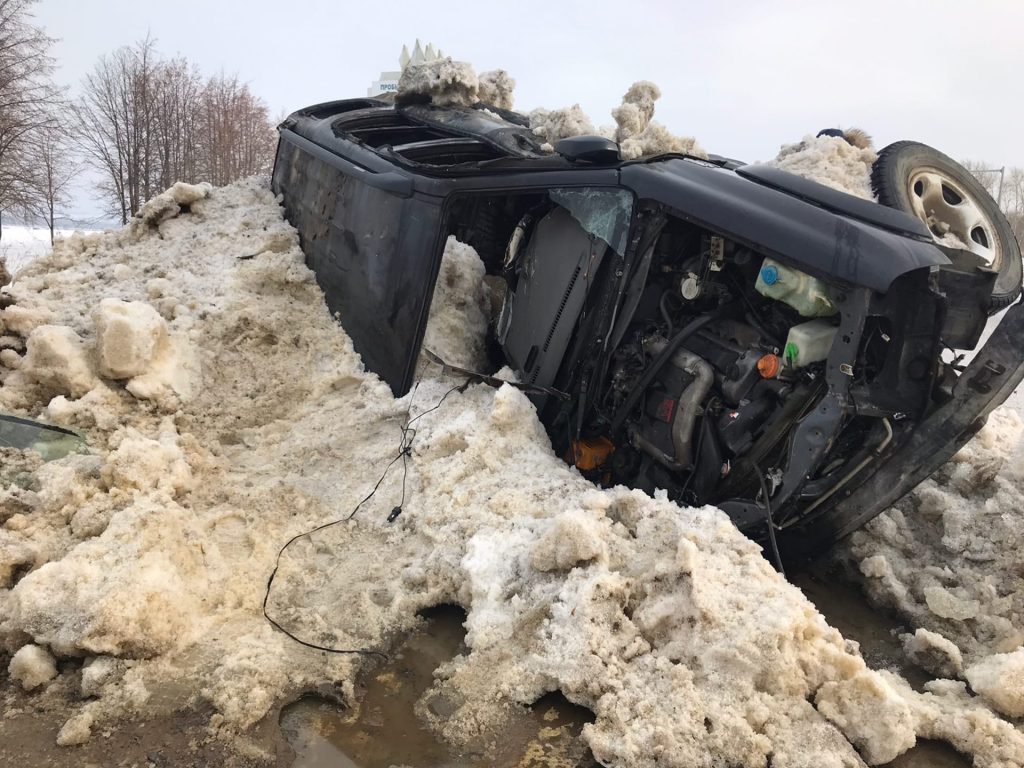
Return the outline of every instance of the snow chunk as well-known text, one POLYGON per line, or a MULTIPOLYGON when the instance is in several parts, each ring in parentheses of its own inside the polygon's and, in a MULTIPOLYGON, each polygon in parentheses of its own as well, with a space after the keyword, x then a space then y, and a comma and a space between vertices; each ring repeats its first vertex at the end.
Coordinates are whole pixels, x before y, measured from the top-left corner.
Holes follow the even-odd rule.
POLYGON ((485 347, 487 326, 487 309, 489 302, 489 290, 484 280, 485 268, 481 259, 474 249, 450 236, 446 244, 424 335, 423 347, 436 354, 447 363, 472 370, 482 371, 486 365, 485 347))
POLYGON ((33 329, 27 340, 27 352, 19 371, 29 379, 37 382, 51 394, 66 394, 76 398, 82 397, 99 383, 92 369, 82 340, 71 327, 56 325, 44 325, 33 329))
POLYGON ((557 516, 547 530, 537 542, 533 549, 530 562, 533 568, 539 571, 567 571, 573 568, 602 558, 605 553, 605 548, 602 541, 600 528, 592 516, 580 510, 575 510, 557 516))
POLYGON ((455 61, 450 56, 428 62, 406 66, 400 77, 396 94, 396 103, 407 103, 431 102, 439 106, 471 106, 480 100, 479 95, 480 82, 472 66, 468 63, 455 61))
POLYGON ((99 654, 144 658, 159 654, 185 643, 202 629, 194 618, 201 614, 201 603, 206 597, 206 569, 200 531, 196 530, 186 510, 174 504, 139 501, 114 515, 103 534, 80 544, 61 560, 48 563, 25 576, 12 590, 12 619, 38 642, 44 642, 60 655, 99 654))
POLYGON ((158 489, 173 495, 189 490, 193 485, 192 471, 178 442, 178 435, 171 420, 164 420, 157 440, 147 438, 134 429, 128 428, 115 449, 110 453, 101 475, 111 487, 144 491, 158 489))
POLYGON ((541 108, 534 109, 528 115, 530 128, 533 133, 551 145, 562 139, 580 135, 591 135, 597 133, 590 119, 583 111, 579 104, 574 104, 569 107, 552 110, 541 108))
MULTIPOLYGON (((841 137, 826 136, 816 137, 808 135, 800 142, 782 146, 776 158, 767 164, 862 198, 870 200, 875 200, 870 181, 870 172, 877 157, 868 140, 867 146, 858 146, 841 137)), ((858 145, 865 142, 858 140, 858 145)))
POLYGON ((965 675, 972 689, 986 699, 999 711, 1012 717, 1024 717, 1024 649, 1019 649, 1011 653, 996 654, 988 657, 968 667, 965 675))
POLYGON ((903 648, 910 661, 926 671, 943 678, 954 678, 963 675, 963 659, 960 649, 952 642, 940 634, 923 628, 918 628, 915 633, 902 635, 903 648))
POLYGON ((179 181, 167 190, 146 202, 135 215, 130 226, 130 232, 134 237, 138 237, 168 220, 178 216, 181 212, 211 194, 212 187, 209 183, 191 184, 179 181))
POLYGON ((512 110, 514 105, 514 91, 516 82, 504 69, 498 69, 481 73, 479 77, 479 101, 503 110, 512 110))
POLYGON ((112 379, 128 379, 146 372, 160 348, 167 343, 167 324, 151 305, 137 301, 127 302, 112 298, 102 300, 96 311, 95 318, 100 374, 112 379))
POLYGON ((7 332, 23 336, 27 336, 36 328, 43 325, 52 323, 55 317, 53 311, 46 307, 28 307, 15 304, 0 311, 0 320, 7 332))
POLYGON ((868 763, 875 764, 889 762, 916 744, 916 732, 911 710, 902 696, 888 684, 884 678, 872 672, 862 671, 845 681, 825 683, 816 694, 815 703, 819 711, 839 727, 861 752, 868 763))
POLYGON ((91 713, 87 711, 70 718, 65 722, 58 734, 56 741, 59 746, 73 746, 85 743, 90 737, 94 719, 91 713))
POLYGON ((99 656, 89 660, 83 665, 81 679, 81 691, 83 696, 92 697, 100 695, 105 686, 123 675, 125 668, 125 661, 107 656, 99 656))
POLYGON ((669 153, 687 154, 699 157, 707 157, 706 152, 699 146, 694 138, 675 136, 664 126, 652 120, 655 110, 655 101, 662 95, 658 86, 649 81, 638 81, 631 86, 624 95, 621 105, 611 111, 617 126, 615 137, 620 146, 621 156, 626 160, 669 153))
POLYGON ((8 672, 12 679, 19 683, 25 691, 32 690, 57 676, 56 660, 46 649, 34 644, 24 646, 14 654, 8 667, 8 672))

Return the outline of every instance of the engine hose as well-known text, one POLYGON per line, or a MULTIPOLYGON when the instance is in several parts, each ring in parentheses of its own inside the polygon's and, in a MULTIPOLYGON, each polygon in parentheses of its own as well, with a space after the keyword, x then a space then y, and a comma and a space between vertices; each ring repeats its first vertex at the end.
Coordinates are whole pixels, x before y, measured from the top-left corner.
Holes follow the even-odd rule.
POLYGON ((618 431, 630 414, 644 392, 658 373, 671 358, 680 345, 687 339, 699 330, 721 316, 723 310, 719 309, 696 318, 685 326, 668 341, 664 348, 647 369, 619 407, 612 420, 611 429, 613 433, 618 431))
POLYGON ((753 468, 757 474, 759 480, 762 498, 764 499, 766 523, 769 541, 773 557, 777 571, 785 578, 785 572, 777 542, 775 531, 776 525, 774 521, 769 491, 765 480, 765 476, 759 465, 755 462, 753 468))

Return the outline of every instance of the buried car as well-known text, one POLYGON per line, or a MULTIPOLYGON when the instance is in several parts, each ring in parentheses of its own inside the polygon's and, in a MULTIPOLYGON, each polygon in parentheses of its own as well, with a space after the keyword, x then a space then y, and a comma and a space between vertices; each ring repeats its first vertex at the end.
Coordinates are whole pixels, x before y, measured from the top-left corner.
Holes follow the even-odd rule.
POLYGON ((863 525, 925 478, 967 441, 1024 377, 1020 250, 1009 225, 987 193, 960 165, 925 145, 902 141, 881 151, 871 179, 880 205, 778 170, 724 158, 663 155, 624 162, 614 142, 594 135, 563 139, 552 148, 541 145, 521 115, 483 105, 457 108, 353 98, 296 111, 282 124, 273 181, 332 311, 337 313, 368 367, 402 395, 412 384, 445 242, 451 234, 475 247, 505 297, 493 327, 493 363, 510 365, 534 402, 556 451, 596 482, 663 491, 682 504, 715 503, 747 534, 795 551, 813 552, 863 525), (978 347, 990 316, 1003 310, 1001 320, 968 363, 962 351, 978 347))

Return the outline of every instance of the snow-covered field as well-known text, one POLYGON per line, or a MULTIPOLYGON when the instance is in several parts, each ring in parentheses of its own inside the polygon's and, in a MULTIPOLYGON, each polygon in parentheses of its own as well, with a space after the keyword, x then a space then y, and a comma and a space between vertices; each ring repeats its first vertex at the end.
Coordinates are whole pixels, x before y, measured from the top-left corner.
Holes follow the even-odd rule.
MULTIPOLYGON (((6 291, 15 303, 0 312, 0 408, 82 430, 91 452, 49 462, 7 448, 0 457, 0 690, 61 691, 71 712, 56 739, 68 747, 101 737, 127 718, 155 718, 184 709, 209 713, 209 733, 270 762, 245 740, 261 717, 305 691, 325 692, 352 704, 370 652, 386 652, 431 605, 458 604, 466 610, 466 652, 441 667, 418 709, 421 717, 457 747, 494 744, 511 709, 557 690, 596 715, 582 735, 601 764, 620 766, 859 766, 890 761, 922 739, 944 740, 983 766, 1024 766, 1024 735, 1012 719, 1024 715, 1024 586, 1021 563, 1024 468, 1014 454, 1022 422, 1007 408, 935 478, 852 540, 843 554, 872 597, 898 611, 917 632, 906 638, 907 653, 936 677, 919 691, 890 670, 877 670, 714 508, 691 509, 626 488, 598 489, 554 455, 531 402, 514 387, 459 386, 425 362, 413 392, 399 399, 363 366, 343 328, 329 314, 291 228, 263 179, 221 187, 179 185, 153 200, 124 231, 70 236, 25 267, 6 291), (281 547, 294 536, 332 521, 342 522, 297 540, 283 553, 267 609, 276 621, 307 642, 348 652, 326 653, 297 644, 264 620, 262 600, 281 547), (389 466, 376 494, 359 505, 389 466)), ((428 329, 429 344, 454 361, 471 362, 482 347, 488 298, 482 264, 473 249, 451 240, 446 249, 428 329)), ((863 194, 871 153, 834 138, 808 139, 782 151, 776 163, 863 194)), ((654 94, 639 87, 624 101, 618 127, 647 142, 654 94)), ((9 708, 30 706, 20 694, 4 696, 9 708)))
MULTIPOLYGON (((50 252, 51 247, 49 229, 16 225, 4 225, 0 242, 0 260, 6 261, 7 269, 13 274, 33 260, 50 252)), ((56 239, 64 239, 74 234, 78 230, 66 229, 57 229, 54 234, 56 239)))

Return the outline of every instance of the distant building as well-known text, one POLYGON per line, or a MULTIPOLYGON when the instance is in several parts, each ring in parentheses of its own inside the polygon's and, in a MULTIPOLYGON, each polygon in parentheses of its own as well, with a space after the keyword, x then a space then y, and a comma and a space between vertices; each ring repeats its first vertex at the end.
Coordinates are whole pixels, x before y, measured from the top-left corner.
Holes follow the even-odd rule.
POLYGON ((436 49, 432 44, 428 43, 424 51, 419 40, 417 38, 411 55, 406 45, 403 46, 399 59, 400 69, 396 71, 386 71, 380 73, 379 79, 373 81, 366 94, 370 97, 397 92, 398 82, 402 72, 408 64, 420 64, 437 60, 446 57, 440 49, 436 49))

